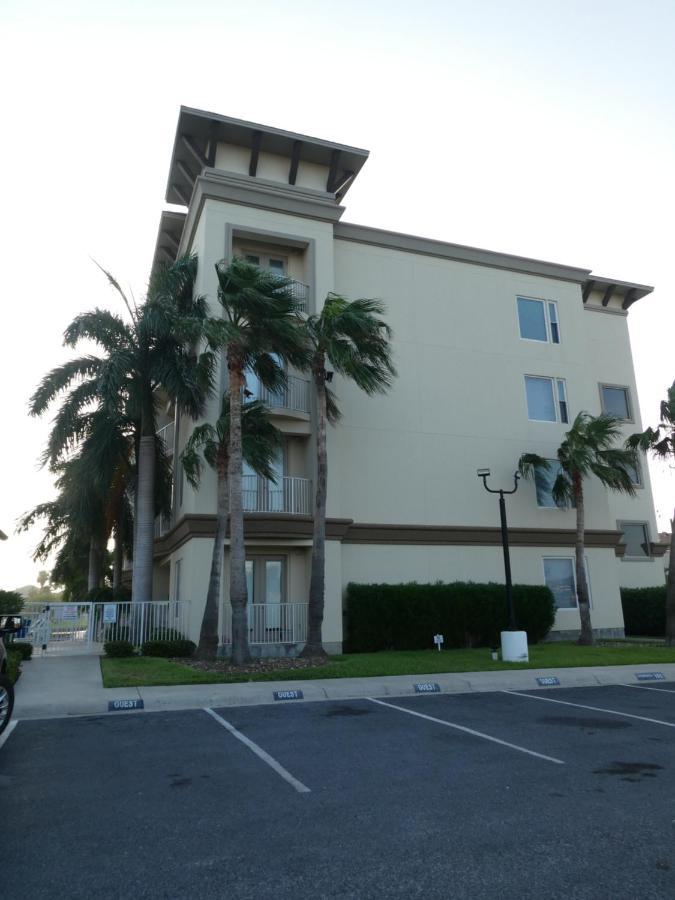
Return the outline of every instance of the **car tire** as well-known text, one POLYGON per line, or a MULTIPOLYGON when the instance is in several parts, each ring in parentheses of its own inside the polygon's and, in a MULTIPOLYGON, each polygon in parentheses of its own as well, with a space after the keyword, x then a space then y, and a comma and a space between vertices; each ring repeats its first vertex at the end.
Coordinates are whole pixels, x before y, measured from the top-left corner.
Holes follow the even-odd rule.
POLYGON ((14 704, 14 689, 13 684, 9 678, 4 675, 0 675, 0 735, 5 730, 11 718, 14 704))

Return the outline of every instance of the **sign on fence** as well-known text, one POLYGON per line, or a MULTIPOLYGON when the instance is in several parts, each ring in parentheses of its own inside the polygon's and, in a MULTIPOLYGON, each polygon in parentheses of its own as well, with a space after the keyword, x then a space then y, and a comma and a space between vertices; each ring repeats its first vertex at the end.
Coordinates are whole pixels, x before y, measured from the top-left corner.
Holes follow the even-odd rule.
POLYGON ((77 605, 65 605, 60 607, 53 607, 57 612, 58 618, 65 621, 73 621, 78 619, 78 609, 77 605))
POLYGON ((117 619, 117 604, 112 603, 110 604, 105 604, 103 608, 103 622, 106 624, 111 624, 116 623, 117 619))

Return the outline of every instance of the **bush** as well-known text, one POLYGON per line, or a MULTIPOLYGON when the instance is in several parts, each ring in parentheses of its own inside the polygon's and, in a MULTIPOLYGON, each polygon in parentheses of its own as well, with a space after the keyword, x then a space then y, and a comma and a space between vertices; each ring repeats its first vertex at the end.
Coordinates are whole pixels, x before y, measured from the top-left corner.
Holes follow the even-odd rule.
POLYGON ((621 588, 621 595, 625 632, 626 636, 641 636, 664 637, 666 620, 665 606, 666 598, 666 586, 640 588, 621 588))
POLYGON ((21 594, 16 591, 0 590, 0 616, 7 615, 19 614, 23 608, 24 600, 21 594))
POLYGON ((149 636, 149 641, 182 641, 186 640, 185 635, 177 629, 165 628, 156 628, 149 636))
POLYGON ((104 643, 104 652, 107 657, 116 658, 130 657, 134 655, 134 647, 128 640, 112 640, 104 643))
MULTIPOLYGON (((444 648, 483 646, 498 646, 500 632, 508 627, 504 585, 493 583, 456 582, 429 584, 349 584, 347 588, 346 609, 346 652, 365 652, 390 649, 403 650, 433 648, 433 634, 440 633, 445 636, 444 648)), ((554 622, 555 610, 553 595, 548 587, 539 585, 513 585, 513 593, 517 624, 527 632, 529 643, 536 643, 547 635, 554 622)))
POLYGON ((7 675, 13 683, 16 683, 20 675, 22 658, 21 653, 15 653, 11 647, 7 651, 7 675))
POLYGON ((20 656, 22 660, 27 660, 31 659, 33 652, 33 645, 29 643, 14 641, 7 647, 13 652, 17 652, 20 656))
POLYGON ((182 639, 164 640, 150 640, 145 642, 142 646, 142 653, 144 656, 157 657, 190 657, 194 654, 196 647, 195 642, 181 638, 182 639))

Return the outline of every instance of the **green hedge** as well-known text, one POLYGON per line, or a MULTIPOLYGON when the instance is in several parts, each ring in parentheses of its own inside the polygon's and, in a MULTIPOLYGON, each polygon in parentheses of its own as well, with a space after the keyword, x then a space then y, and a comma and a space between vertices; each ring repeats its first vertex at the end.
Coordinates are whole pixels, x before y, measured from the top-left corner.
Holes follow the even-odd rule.
MULTIPOLYGON (((347 588, 346 609, 346 652, 368 652, 382 650, 407 650, 433 648, 433 635, 439 632, 445 636, 445 649, 478 646, 499 646, 499 633, 507 627, 507 614, 504 585, 493 583, 456 582, 429 584, 349 584, 347 588)), ((547 636, 555 617, 554 599, 549 587, 537 585, 513 585, 517 625, 528 633, 529 643, 535 643, 547 636)))
POLYGON ((7 651, 7 675, 13 683, 16 683, 20 675, 21 670, 22 654, 17 652, 10 648, 7 651))
POLYGON ((33 645, 27 642, 13 641, 8 645, 8 649, 19 654, 23 660, 30 660, 33 654, 33 645))
POLYGON ((189 640, 183 639, 175 639, 171 640, 154 640, 146 641, 142 646, 142 655, 154 657, 190 657, 194 654, 196 647, 195 643, 189 640))
POLYGON ((134 648, 132 643, 126 640, 112 640, 105 642, 103 647, 105 655, 110 658, 121 658, 134 656, 134 648))
POLYGON ((626 636, 644 636, 661 637, 665 636, 665 616, 666 586, 662 586, 641 588, 621 588, 621 597, 623 612, 625 632, 626 636))

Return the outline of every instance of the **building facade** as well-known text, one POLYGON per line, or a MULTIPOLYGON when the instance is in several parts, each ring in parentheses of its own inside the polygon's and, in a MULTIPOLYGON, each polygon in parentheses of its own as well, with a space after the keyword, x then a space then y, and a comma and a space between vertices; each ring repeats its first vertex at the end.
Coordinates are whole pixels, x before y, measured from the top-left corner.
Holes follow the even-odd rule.
MULTIPOLYGON (((324 638, 327 650, 338 651, 343 640, 343 595, 348 582, 504 581, 497 499, 485 492, 475 470, 489 466, 492 486, 510 487, 520 454, 529 451, 551 459, 578 411, 611 411, 624 418, 626 435, 641 428, 627 323, 630 306, 650 293, 651 287, 596 276, 587 270, 345 223, 341 202, 368 156, 366 151, 192 109, 181 108, 165 198, 188 209, 162 214, 155 263, 192 251, 199 256, 199 291, 209 298, 214 316, 219 314, 215 263, 237 255, 294 279, 297 296, 307 313, 317 310, 330 290, 350 298, 377 297, 385 301, 398 377, 387 396, 370 398, 336 375, 333 384, 343 411, 342 421, 328 432, 329 477, 324 638)), ((304 637, 310 565, 315 447, 315 412, 312 388, 303 373, 289 372, 288 389, 279 395, 266 395, 252 379, 246 387, 263 400, 284 436, 275 485, 244 471, 250 638, 259 653, 296 652, 304 637)), ((663 584, 663 567, 646 460, 635 471, 636 497, 611 494, 592 479, 587 484, 587 563, 594 627, 601 636, 623 634, 619 587, 663 584)), ((558 608, 553 634, 573 637, 580 627, 574 592, 574 511, 556 508, 548 484, 523 482, 507 503, 514 582, 551 585, 558 608)), ((215 475, 206 469, 199 490, 192 489, 176 466, 173 516, 157 525, 155 596, 189 602, 191 638, 198 634, 207 589, 215 521, 215 475)), ((169 407, 162 424, 166 445, 177 457, 196 422, 173 417, 169 407)), ((225 650, 229 637, 227 563, 221 601, 221 636, 225 650)), ((214 396, 205 418, 216 419, 220 399, 214 396)), ((220 387, 226 387, 226 369, 221 364, 220 387)))

